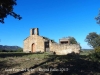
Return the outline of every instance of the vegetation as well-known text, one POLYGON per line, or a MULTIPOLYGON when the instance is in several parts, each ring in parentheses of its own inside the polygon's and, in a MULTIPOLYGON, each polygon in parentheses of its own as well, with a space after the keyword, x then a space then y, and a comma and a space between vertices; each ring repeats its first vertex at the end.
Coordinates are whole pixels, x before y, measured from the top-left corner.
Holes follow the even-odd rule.
POLYGON ((70 43, 73 44, 78 44, 78 43, 74 37, 69 36, 68 38, 70 39, 70 43))
POLYGON ((1 52, 0 55, 0 74, 7 75, 5 74, 18 75, 23 75, 21 74, 28 75, 40 75, 44 74, 57 75, 95 75, 99 74, 100 60, 100 59, 99 59, 93 55, 94 50, 90 50, 88 51, 84 51, 79 54, 81 55, 73 53, 66 55, 55 55, 48 53, 33 53, 35 54, 29 53, 23 53, 19 52, 21 53, 16 52, 18 53, 11 52, 5 53, 7 52, 1 52), (58 69, 61 71, 39 71, 40 68, 45 69, 51 68, 52 69, 58 69), (6 70, 9 69, 13 69, 11 68, 15 69, 19 69, 19 71, 5 71, 6 68, 6 70), (24 70, 25 68, 25 71, 21 71, 23 67, 24 70), (36 70, 34 71, 31 70, 36 70), (26 70, 27 68, 27 72, 26 70), (30 70, 32 71, 29 71, 30 70))
POLYGON ((56 43, 56 41, 47 37, 42 36, 43 38, 52 42, 52 43, 56 43))
POLYGON ((96 56, 99 57, 100 57, 100 46, 99 46, 94 49, 95 51, 96 56))
POLYGON ((100 24, 100 10, 99 8, 99 13, 98 14, 95 18, 97 22, 97 24, 100 24))
MULTIPOLYGON (((80 45, 80 43, 78 43, 76 39, 74 37, 68 36, 70 37, 66 37, 69 38, 70 42, 70 44, 79 44, 80 45)), ((81 50, 81 45, 80 48, 81 50)))
POLYGON ((94 48, 94 52, 90 54, 90 57, 94 59, 100 59, 100 35, 95 32, 92 32, 88 34, 85 40, 87 42, 88 42, 89 45, 94 48))
POLYGON ((98 53, 100 53, 100 46, 99 46, 95 48, 95 52, 98 53))
POLYGON ((15 51, 17 52, 23 52, 23 49, 19 48, 19 49, 15 51))
POLYGON ((94 48, 100 46, 100 40, 99 42, 100 38, 100 35, 95 32, 90 32, 92 33, 89 33, 86 37, 85 41, 89 43, 87 44, 94 48))
POLYGON ((18 50, 2 50, 1 48, 0 52, 23 52, 23 49, 19 48, 18 50))
POLYGON ((22 17, 14 12, 13 9, 14 11, 14 6, 17 5, 16 0, 0 0, 0 22, 3 23, 4 23, 4 18, 5 18, 9 15, 14 17, 15 18, 20 20, 22 17))

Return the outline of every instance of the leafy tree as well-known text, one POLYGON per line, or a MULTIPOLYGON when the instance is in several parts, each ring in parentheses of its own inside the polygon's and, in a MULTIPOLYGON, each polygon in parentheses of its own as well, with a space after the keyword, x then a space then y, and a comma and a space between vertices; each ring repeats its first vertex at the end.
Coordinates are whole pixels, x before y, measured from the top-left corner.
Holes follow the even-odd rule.
POLYGON ((95 46, 95 51, 96 53, 100 53, 100 46, 96 47, 95 46))
POLYGON ((70 44, 78 44, 78 43, 74 37, 69 37, 71 36, 67 37, 70 39, 70 44))
POLYGON ((89 43, 87 44, 94 48, 100 46, 100 34, 99 36, 96 32, 93 32, 89 33, 86 37, 85 41, 89 43))
POLYGON ((5 18, 9 15, 14 17, 15 18, 20 20, 22 17, 19 17, 21 16, 17 14, 12 10, 15 8, 13 8, 16 4, 17 6, 16 0, 0 0, 0 22, 3 23, 4 23, 4 18, 5 18))
POLYGON ((95 48, 94 51, 95 49, 95 55, 96 53, 97 57, 100 57, 100 46, 96 47, 95 48))
POLYGON ((81 47, 80 43, 78 43, 74 37, 69 37, 71 36, 67 37, 70 39, 70 44, 77 44, 80 45, 80 50, 81 49, 83 48, 81 47))
POLYGON ((97 22, 97 24, 100 24, 100 10, 99 8, 99 13, 98 14, 95 18, 97 22))

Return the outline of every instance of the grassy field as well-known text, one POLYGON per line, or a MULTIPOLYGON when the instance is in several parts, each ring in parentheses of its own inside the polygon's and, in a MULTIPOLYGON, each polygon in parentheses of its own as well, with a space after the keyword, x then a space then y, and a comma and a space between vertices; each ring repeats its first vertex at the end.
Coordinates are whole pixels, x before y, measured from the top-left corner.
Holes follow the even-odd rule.
POLYGON ((81 53, 80 51, 80 55, 88 55, 95 52, 93 51, 95 50, 89 50, 91 49, 87 50, 89 49, 84 50, 84 48, 81 53))
POLYGON ((9 74, 14 72, 12 71, 6 71, 4 70, 15 68, 15 69, 19 69, 24 68, 22 69, 33 67, 31 66, 36 65, 46 60, 47 56, 45 56, 49 54, 45 53, 41 54, 36 53, 38 54, 24 53, 10 52, 4 52, 0 53, 0 75, 3 74, 5 75, 7 73, 8 74, 9 72, 9 74))
POLYGON ((0 53, 0 75, 100 75, 100 61, 96 60, 92 60, 89 56, 89 54, 92 52, 90 51, 84 51, 80 53, 80 55, 75 54, 61 55, 54 55, 50 53, 39 53, 35 54, 29 53, 23 53, 5 52, 0 53))

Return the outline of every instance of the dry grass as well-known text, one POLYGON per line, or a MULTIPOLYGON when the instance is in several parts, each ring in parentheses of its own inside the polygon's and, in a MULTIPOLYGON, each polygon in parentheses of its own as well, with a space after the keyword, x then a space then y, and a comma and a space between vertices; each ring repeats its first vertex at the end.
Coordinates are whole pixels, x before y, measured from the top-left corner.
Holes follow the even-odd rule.
POLYGON ((72 55, 68 54, 70 55, 52 55, 47 53, 39 54, 22 53, 21 53, 0 53, 0 75, 7 75, 11 74, 12 75, 97 75, 97 74, 99 75, 100 73, 100 62, 96 61, 93 61, 89 60, 89 58, 87 54, 86 55, 80 54, 82 55, 76 55, 70 54, 72 55), (57 68, 55 69, 60 69, 63 71, 39 71, 39 69, 48 69, 46 68, 52 68, 50 69, 57 68), (5 71, 8 69, 14 69, 14 71, 5 71), (24 69, 31 69, 28 71, 20 71, 24 69), (66 71, 63 70, 66 69, 66 71), (35 68, 35 72, 34 70, 35 68))
POLYGON ((6 71, 12 69, 17 69, 15 70, 20 69, 24 69, 29 68, 42 62, 46 60, 47 56, 45 56, 49 54, 45 53, 41 54, 36 54, 22 53, 15 53, 13 52, 9 53, 11 52, 7 53, 3 52, 4 53, 0 53, 0 75, 3 74, 1 75, 5 75, 7 73, 8 74, 16 72, 17 71, 6 71))

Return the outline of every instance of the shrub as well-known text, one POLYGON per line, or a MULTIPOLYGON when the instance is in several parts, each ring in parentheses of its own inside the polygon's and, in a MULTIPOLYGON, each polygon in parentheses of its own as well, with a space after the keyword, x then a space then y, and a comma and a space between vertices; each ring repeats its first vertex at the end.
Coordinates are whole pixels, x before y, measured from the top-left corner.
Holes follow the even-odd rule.
POLYGON ((2 52, 2 50, 0 48, 0 52, 2 52))
POLYGON ((23 49, 19 49, 15 52, 23 52, 23 49))
POLYGON ((95 52, 98 53, 100 53, 100 46, 99 46, 95 48, 95 52))
POLYGON ((94 49, 97 56, 98 57, 100 57, 100 46, 99 46, 94 49))
POLYGON ((96 53, 91 53, 93 54, 89 54, 89 59, 94 60, 98 57, 97 56, 96 53))
POLYGON ((2 50, 2 52, 9 52, 6 50, 2 50))

